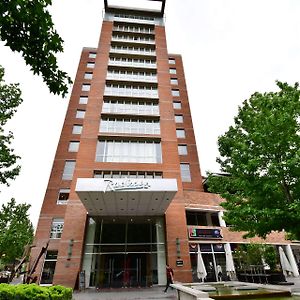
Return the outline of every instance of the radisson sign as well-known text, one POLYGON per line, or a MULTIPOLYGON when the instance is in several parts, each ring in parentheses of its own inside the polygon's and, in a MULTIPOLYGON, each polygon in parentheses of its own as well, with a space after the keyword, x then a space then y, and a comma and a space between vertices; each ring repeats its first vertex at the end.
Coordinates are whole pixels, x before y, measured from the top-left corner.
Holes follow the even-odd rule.
POLYGON ((115 181, 107 179, 105 179, 104 182, 106 183, 106 187, 104 191, 105 192, 110 191, 114 191, 137 190, 143 190, 151 188, 151 185, 146 181, 139 181, 128 179, 121 181, 115 181))

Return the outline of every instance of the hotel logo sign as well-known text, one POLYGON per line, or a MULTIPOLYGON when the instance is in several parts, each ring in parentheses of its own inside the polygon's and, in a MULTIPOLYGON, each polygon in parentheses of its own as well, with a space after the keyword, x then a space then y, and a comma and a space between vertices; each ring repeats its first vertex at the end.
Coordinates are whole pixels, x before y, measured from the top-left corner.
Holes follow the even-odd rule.
POLYGON ((151 186, 148 181, 141 181, 128 179, 124 180, 112 181, 114 180, 106 179, 108 180, 104 180, 106 186, 105 187, 104 192, 111 191, 118 191, 137 190, 146 190, 152 187, 151 186))

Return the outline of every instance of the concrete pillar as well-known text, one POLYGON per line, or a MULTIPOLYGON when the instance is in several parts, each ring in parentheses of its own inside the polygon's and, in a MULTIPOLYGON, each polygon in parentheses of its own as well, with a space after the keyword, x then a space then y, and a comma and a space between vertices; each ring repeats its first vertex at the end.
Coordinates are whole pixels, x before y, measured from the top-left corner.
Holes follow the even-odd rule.
POLYGON ((286 250, 287 256, 293 271, 293 276, 295 277, 299 277, 299 273, 296 260, 295 259, 292 249, 290 244, 289 244, 285 246, 286 250))
MULTIPOLYGON (((93 253, 94 246, 88 246, 84 245, 83 259, 82 270, 85 270, 85 286, 88 287, 90 282, 90 274, 91 272, 93 255, 91 254, 85 254, 85 252, 92 253, 93 253)), ((94 244, 95 235, 96 223, 92 218, 90 218, 85 240, 85 244, 94 244)), ((94 264, 96 260, 94 258, 94 264)))
POLYGON ((163 218, 156 218, 156 224, 157 253, 157 266, 158 284, 161 285, 165 285, 166 283, 166 262, 165 243, 164 226, 164 222, 163 218))
POLYGON ((221 227, 226 227, 226 224, 223 218, 223 211, 219 211, 218 214, 219 222, 221 227))

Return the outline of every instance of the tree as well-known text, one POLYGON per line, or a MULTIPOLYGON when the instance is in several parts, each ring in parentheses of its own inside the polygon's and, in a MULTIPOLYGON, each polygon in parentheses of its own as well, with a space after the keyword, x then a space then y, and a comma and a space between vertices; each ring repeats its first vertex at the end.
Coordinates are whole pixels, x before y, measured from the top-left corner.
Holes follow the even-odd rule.
POLYGON ((0 213, 0 258, 3 263, 14 263, 16 259, 21 257, 24 249, 24 246, 32 243, 33 237, 33 225, 29 219, 28 212, 30 205, 28 204, 16 204, 15 199, 11 199, 11 201, 5 205, 3 203, 0 213))
POLYGON ((4 184, 9 185, 8 182, 9 179, 14 179, 18 175, 20 170, 20 166, 16 165, 16 161, 20 157, 14 154, 14 150, 9 147, 13 138, 12 132, 5 133, 4 126, 8 120, 12 118, 18 107, 22 101, 21 96, 21 92, 18 84, 5 84, 4 79, 4 70, 0 65, 0 184, 4 184))
POLYGON ((68 85, 72 82, 69 76, 58 68, 56 54, 63 51, 63 41, 54 28, 52 18, 47 10, 47 6, 52 4, 52 0, 37 0, 33 1, 25 0, 2 0, 0 3, 0 39, 6 42, 6 45, 10 47, 12 51, 16 51, 21 53, 27 65, 29 65, 34 74, 41 74, 51 93, 57 94, 66 95, 68 90, 68 85))
POLYGON ((299 97, 300 93, 298 82, 293 86, 278 81, 279 92, 260 93, 256 92, 239 107, 238 114, 234 119, 234 123, 225 134, 218 139, 219 152, 221 156, 217 160, 221 166, 221 170, 230 176, 215 176, 209 175, 208 182, 211 191, 218 193, 226 200, 222 205, 226 210, 224 218, 231 225, 233 230, 246 231, 246 236, 252 236, 257 235, 263 238, 272 231, 280 231, 284 230, 289 233, 295 238, 300 239, 300 126, 300 104, 299 97))

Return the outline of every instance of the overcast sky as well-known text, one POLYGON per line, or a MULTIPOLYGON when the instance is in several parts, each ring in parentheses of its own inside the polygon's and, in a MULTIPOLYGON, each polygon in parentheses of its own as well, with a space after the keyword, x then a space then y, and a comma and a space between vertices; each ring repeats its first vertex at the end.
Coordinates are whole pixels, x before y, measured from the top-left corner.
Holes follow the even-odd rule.
MULTIPOLYGON (((300 80, 300 0, 167 0, 165 13, 168 48, 169 53, 178 53, 182 55, 185 69, 185 73, 202 174, 209 170, 218 172, 219 168, 215 160, 218 154, 217 145, 217 138, 227 130, 237 112, 238 105, 256 91, 262 92, 276 90, 275 79, 292 83, 300 80)), ((14 132, 15 138, 13 145, 16 153, 22 157, 20 162, 22 169, 20 176, 8 188, 0 186, 0 203, 4 203, 14 196, 18 202, 26 202, 33 205, 30 211, 32 222, 36 225, 47 185, 69 98, 64 99, 50 94, 46 86, 38 76, 33 76, 19 55, 0 43, 0 63, 6 70, 6 82, 20 82, 24 101, 14 118, 6 128, 14 132)), ((74 79, 77 69, 82 47, 97 47, 102 22, 103 8, 103 0, 54 0, 51 9, 56 29, 64 40, 64 53, 58 56, 60 67, 74 79)))

